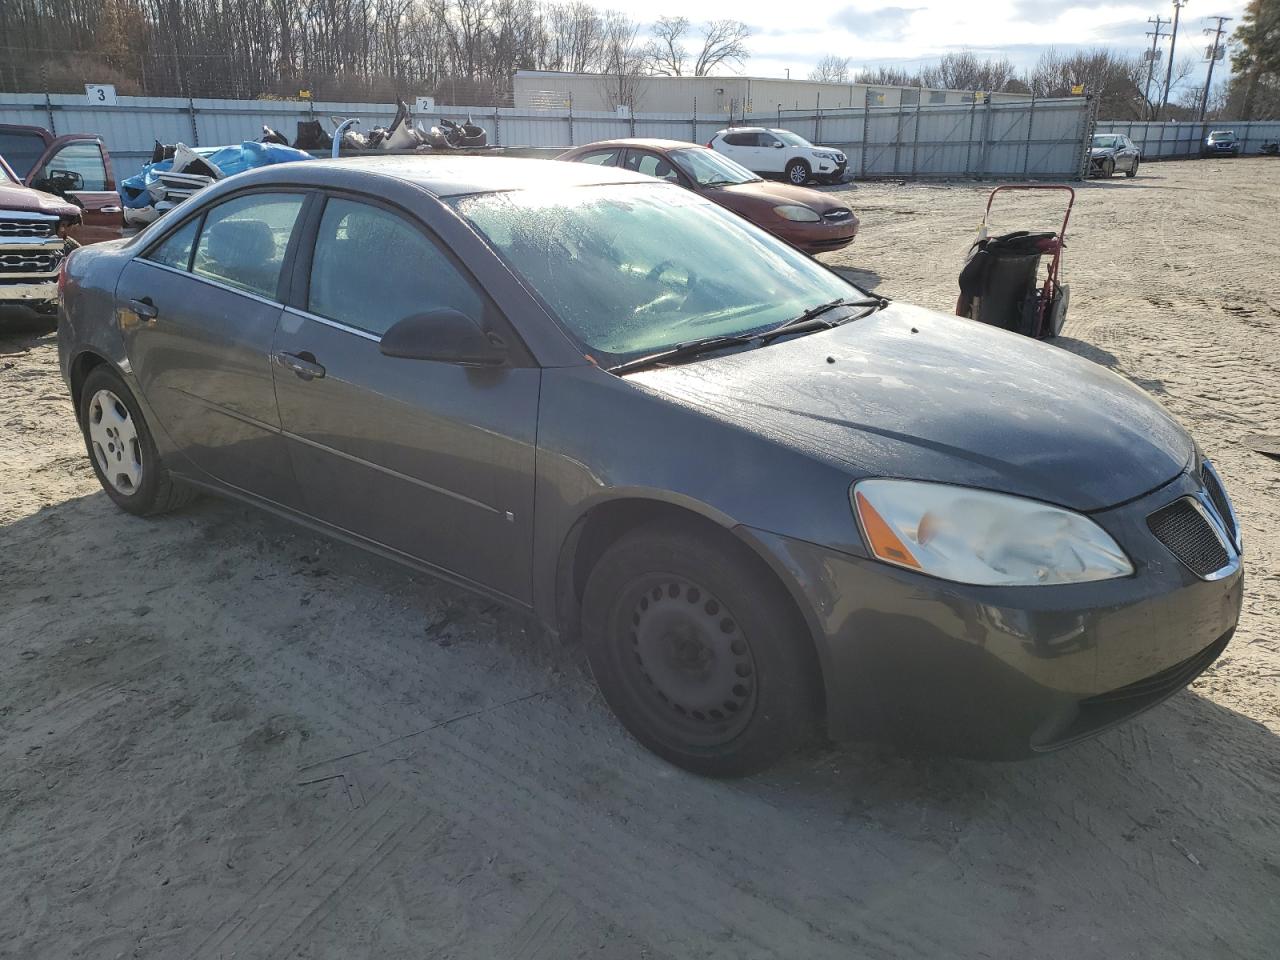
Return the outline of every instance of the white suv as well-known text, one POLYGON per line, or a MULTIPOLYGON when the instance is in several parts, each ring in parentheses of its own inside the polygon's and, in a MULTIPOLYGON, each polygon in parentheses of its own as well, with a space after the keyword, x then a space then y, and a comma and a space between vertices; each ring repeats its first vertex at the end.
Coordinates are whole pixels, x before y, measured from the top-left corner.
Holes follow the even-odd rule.
POLYGON ((833 148, 815 146, 791 131, 758 127, 737 127, 719 131, 706 145, 759 174, 780 174, 792 184, 803 185, 813 179, 828 183, 836 183, 843 179, 847 161, 844 153, 833 148))

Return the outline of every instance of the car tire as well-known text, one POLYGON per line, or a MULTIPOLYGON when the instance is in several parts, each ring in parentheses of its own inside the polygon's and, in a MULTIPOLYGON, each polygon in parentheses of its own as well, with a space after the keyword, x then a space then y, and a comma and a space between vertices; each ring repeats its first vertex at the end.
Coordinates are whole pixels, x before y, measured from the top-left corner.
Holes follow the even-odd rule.
POLYGON ((1115 161, 1111 158, 1106 158, 1101 165, 1101 173, 1102 177, 1110 179, 1114 175, 1115 169, 1115 161))
POLYGON ((1140 162, 1139 160, 1135 159, 1130 170, 1127 171, 1125 175, 1128 178, 1132 178, 1136 177, 1140 162))
POLYGON ((163 463, 137 401, 120 376, 107 366, 97 366, 89 373, 81 387, 79 418, 88 456, 98 479, 107 495, 123 510, 141 516, 157 515, 177 509, 195 498, 198 492, 173 478, 163 463))
POLYGON ((588 577, 583 602, 582 633, 591 670, 607 703, 626 729, 645 747, 676 766, 709 777, 736 777, 758 772, 805 743, 816 731, 818 694, 812 650, 802 624, 779 583, 737 542, 665 526, 633 530, 607 549, 588 577))
POLYGON ((811 169, 808 163, 802 159, 798 158, 788 162, 784 170, 784 175, 787 181, 793 185, 802 186, 808 183, 811 178, 811 169))

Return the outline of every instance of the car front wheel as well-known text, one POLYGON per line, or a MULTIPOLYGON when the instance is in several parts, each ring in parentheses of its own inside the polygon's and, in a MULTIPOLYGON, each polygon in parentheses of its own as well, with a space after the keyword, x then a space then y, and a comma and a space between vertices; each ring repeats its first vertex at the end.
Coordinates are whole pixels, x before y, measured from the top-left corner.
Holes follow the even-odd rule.
POLYGON ((719 777, 742 776, 762 769, 796 748, 812 735, 817 720, 812 648, 780 585, 736 544, 666 527, 634 531, 606 550, 589 577, 583 601, 583 632, 589 664, 605 699, 628 731, 647 748, 670 762, 698 774, 719 777))
POLYGON ((1101 168, 1101 175, 1105 178, 1110 178, 1114 175, 1115 169, 1115 162, 1113 158, 1108 158, 1103 161, 1101 168))
POLYGON ((194 498, 195 492, 172 478, 158 454, 151 434, 135 398, 118 374, 104 366, 98 366, 88 374, 80 391, 80 423, 90 461, 105 492, 122 509, 138 515, 153 515, 176 509, 194 498))
POLYGON ((784 171, 786 178, 790 183, 802 186, 809 182, 811 175, 811 171, 809 166, 803 159, 794 159, 788 163, 784 171))

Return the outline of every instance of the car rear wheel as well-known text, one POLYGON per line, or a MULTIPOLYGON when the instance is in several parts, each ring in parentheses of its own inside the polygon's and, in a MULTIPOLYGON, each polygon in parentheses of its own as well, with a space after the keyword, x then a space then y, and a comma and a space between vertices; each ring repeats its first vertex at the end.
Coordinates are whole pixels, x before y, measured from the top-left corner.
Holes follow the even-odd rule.
POLYGON ((583 603, 583 632, 590 667, 607 702, 628 731, 647 748, 672 763, 698 774, 718 777, 741 776, 759 771, 797 747, 813 734, 816 718, 811 648, 780 586, 732 548, 674 528, 655 528, 629 533, 606 551, 589 576, 583 603))
POLYGON ((175 481, 162 462, 138 403, 121 378, 108 367, 98 366, 90 372, 81 388, 80 421, 90 461, 105 492, 122 509, 138 515, 154 515, 174 510, 195 498, 195 491, 175 481))
POLYGON ((811 175, 811 171, 809 166, 806 161, 797 158, 789 162, 785 168, 784 172, 787 180, 793 184, 802 186, 809 182, 811 175))
POLYGON ((1138 171, 1140 160, 1135 159, 1130 170, 1128 170, 1125 174, 1127 178, 1132 178, 1136 177, 1138 171))

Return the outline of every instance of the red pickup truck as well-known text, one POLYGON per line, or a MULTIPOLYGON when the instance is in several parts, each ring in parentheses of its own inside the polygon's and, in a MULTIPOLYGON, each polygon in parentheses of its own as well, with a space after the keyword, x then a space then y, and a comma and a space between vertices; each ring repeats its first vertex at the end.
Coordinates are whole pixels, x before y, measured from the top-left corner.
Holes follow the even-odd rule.
POLYGON ((58 269, 68 247, 118 238, 124 234, 122 207, 113 176, 110 155, 99 137, 87 134, 54 135, 41 127, 0 124, 0 307, 17 304, 45 314, 56 310, 58 269))

